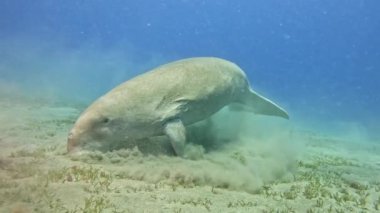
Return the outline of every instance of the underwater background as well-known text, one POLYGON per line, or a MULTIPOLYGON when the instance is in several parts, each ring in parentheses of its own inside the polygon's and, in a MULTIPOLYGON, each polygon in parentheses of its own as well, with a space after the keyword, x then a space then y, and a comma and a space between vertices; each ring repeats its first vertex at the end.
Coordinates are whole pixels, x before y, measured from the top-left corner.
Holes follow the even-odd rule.
POLYGON ((380 16, 377 10, 380 4, 377 0, 317 1, 282 1, 278 0, 260 1, 203 1, 199 0, 187 1, 166 0, 162 1, 85 1, 13 1, 5 0, 0 2, 1 58, 0 76, 3 81, 20 83, 32 90, 39 89, 45 91, 47 86, 55 93, 68 98, 80 98, 92 100, 116 85, 155 66, 176 59, 198 56, 216 56, 234 61, 246 71, 254 88, 275 99, 289 110, 293 118, 309 121, 322 122, 324 127, 327 123, 338 121, 350 122, 362 129, 375 132, 379 131, 379 113, 380 98, 378 94, 380 61, 380 16))
MULTIPOLYGON (((347 193, 337 190, 340 201, 324 201, 327 208, 319 212, 325 212, 334 206, 335 212, 359 211, 376 212, 380 207, 380 182, 376 181, 380 172, 379 146, 380 116, 380 1, 376 0, 237 0, 233 1, 223 0, 79 0, 75 1, 61 0, 1 0, 0 5, 0 96, 2 109, 0 113, 2 153, 0 160, 1 175, 0 188, 2 197, 16 196, 21 191, 36 191, 32 186, 27 184, 20 189, 11 189, 11 180, 26 168, 19 165, 30 167, 35 165, 35 158, 40 159, 41 150, 37 147, 43 147, 43 163, 48 159, 62 160, 65 170, 51 172, 48 180, 56 184, 71 181, 81 183, 93 179, 84 173, 94 174, 99 181, 109 176, 118 179, 113 171, 92 170, 98 163, 103 169, 117 165, 131 162, 128 156, 132 156, 131 173, 119 175, 129 181, 147 181, 147 185, 127 189, 133 191, 154 192, 150 184, 165 180, 165 175, 157 177, 156 173, 165 173, 168 168, 158 167, 155 171, 149 169, 157 166, 154 161, 176 166, 184 171, 196 167, 201 168, 196 177, 204 177, 214 163, 206 157, 196 157, 194 162, 164 157, 146 160, 146 164, 139 164, 144 158, 137 150, 111 154, 95 154, 84 160, 64 157, 67 133, 80 112, 95 99, 121 83, 154 67, 175 60, 189 57, 210 56, 219 57, 235 62, 245 71, 254 90, 276 102, 289 112, 292 129, 301 130, 303 136, 297 137, 297 143, 281 145, 271 139, 268 145, 258 145, 257 156, 262 151, 276 157, 264 162, 251 156, 258 167, 266 176, 257 175, 245 161, 252 158, 245 156, 243 168, 236 169, 236 165, 217 155, 226 168, 237 174, 242 171, 243 177, 236 182, 218 179, 223 173, 223 168, 215 170, 213 175, 198 182, 193 180, 195 186, 213 185, 213 190, 200 193, 223 194, 230 197, 224 189, 254 193, 265 184, 276 182, 279 173, 294 173, 293 162, 302 170, 312 169, 310 176, 318 174, 321 181, 329 173, 324 170, 314 170, 320 166, 356 166, 366 170, 341 171, 330 184, 351 187, 347 193), (336 158, 330 156, 323 160, 319 156, 325 145, 331 148, 332 144, 340 144, 333 149, 337 152, 344 147, 351 151, 363 146, 368 146, 354 163, 342 159, 354 157, 348 151, 336 158), (308 159, 313 163, 305 163, 302 157, 311 141, 318 142, 318 151, 308 159), (352 184, 354 178, 342 179, 342 174, 362 174, 374 179, 352 184), (27 143, 28 138, 33 138, 35 147, 13 146, 19 140, 27 143), (36 103, 49 103, 57 108, 33 108, 36 103), (33 100, 32 107, 20 107, 19 100, 33 100), (359 193, 359 189, 368 192, 364 206, 359 193), (252 187, 246 185, 252 177, 259 177, 252 187), (351 193, 358 200, 340 197, 351 193), (80 162, 80 167, 71 167, 71 161, 80 162), (283 149, 271 153, 271 145, 283 149), (57 145, 53 150, 46 148, 48 143, 57 145), (274 169, 269 171, 263 169, 268 163, 274 169), (352 208, 342 208, 347 200, 352 208), (372 154, 372 160, 363 157, 372 154), (80 177, 73 181, 71 175, 80 177), (278 153, 291 148, 282 155, 278 153), (90 162, 94 167, 85 167, 90 162), (372 165, 363 166, 365 162, 372 165)), ((223 212, 251 212, 252 208, 266 211, 270 205, 256 208, 257 203, 249 201, 250 194, 235 194, 241 201, 227 201, 223 209, 213 209, 211 201, 204 198, 192 209, 180 208, 173 199, 154 197, 175 205, 161 211, 182 212, 208 211, 223 212)), ((45 198, 51 203, 36 207, 28 207, 31 197, 24 197, 22 201, 0 201, 8 212, 49 212, 53 209, 58 212, 69 211, 61 202, 68 198, 45 198)), ((305 206, 297 206, 301 201, 289 194, 292 204, 278 204, 291 212, 294 203, 294 212, 305 212, 311 207, 323 205, 319 199, 325 199, 323 190, 317 195, 304 194, 309 188, 292 188, 282 193, 297 191, 313 203, 305 206)), ((284 189, 280 187, 264 188, 262 202, 269 197, 277 202, 275 191, 284 189)), ((102 202, 91 195, 85 203, 85 207, 71 207, 78 212, 86 212, 85 208, 96 210, 89 201, 102 202)), ((25 177, 33 177, 49 170, 40 169, 29 173, 25 177)), ((169 173, 169 192, 177 180, 169 173)), ((325 187, 323 181, 311 186, 318 190, 325 187)), ((123 205, 115 202, 105 208, 109 210, 123 205)), ((266 128, 255 123, 256 133, 266 128)), ((138 195, 127 203, 139 203, 138 195)), ((263 125, 271 125, 263 118, 259 118, 263 125)), ((144 211, 131 207, 127 212, 144 211)), ((192 200, 184 200, 183 205, 191 205, 192 200)), ((153 204, 146 206, 158 211, 153 204)), ((327 199, 335 199, 334 192, 327 199)), ((276 125, 275 130, 285 131, 276 125)), ((233 153, 233 158, 243 159, 233 153)), ((149 193, 145 199, 153 199, 149 193)), ((186 194, 186 188, 179 192, 186 194)), ((226 122, 222 116, 220 123, 226 122)), ((48 192, 42 190, 40 196, 48 192)), ((185 177, 194 177, 186 173, 185 177)), ((287 138, 278 140, 291 141, 287 138)))

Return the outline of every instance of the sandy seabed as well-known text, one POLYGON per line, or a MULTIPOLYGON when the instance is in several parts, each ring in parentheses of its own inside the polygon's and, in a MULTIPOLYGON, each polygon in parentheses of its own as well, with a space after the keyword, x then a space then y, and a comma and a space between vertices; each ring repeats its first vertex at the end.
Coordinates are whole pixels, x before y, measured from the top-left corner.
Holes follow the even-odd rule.
POLYGON ((1 98, 0 106, 0 212, 24 213, 29 212, 153 212, 380 212, 380 141, 370 142, 337 137, 303 129, 285 127, 281 124, 274 125, 277 121, 258 116, 248 120, 239 118, 240 124, 231 128, 225 125, 235 120, 229 117, 215 120, 225 124, 216 125, 222 136, 213 136, 213 140, 224 141, 223 135, 233 134, 237 128, 241 131, 234 142, 207 144, 206 152, 201 145, 190 145, 187 151, 189 157, 185 159, 163 154, 152 155, 143 153, 136 149, 121 149, 106 153, 90 152, 81 156, 71 156, 66 154, 66 137, 75 120, 83 108, 41 101, 30 101, 1 98), (251 121, 256 125, 248 125, 251 121))

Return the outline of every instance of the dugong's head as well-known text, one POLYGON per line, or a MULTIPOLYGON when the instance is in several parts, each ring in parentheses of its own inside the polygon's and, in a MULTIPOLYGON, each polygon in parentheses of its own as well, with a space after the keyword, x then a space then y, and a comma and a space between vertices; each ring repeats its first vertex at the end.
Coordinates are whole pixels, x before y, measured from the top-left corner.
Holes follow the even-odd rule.
POLYGON ((102 149, 105 143, 104 142, 109 142, 113 140, 117 139, 121 132, 125 132, 121 123, 119 116, 117 115, 118 111, 115 107, 115 103, 105 100, 105 98, 100 98, 87 108, 80 116, 75 123, 68 136, 67 147, 68 152, 74 152, 83 148, 92 150, 95 149, 102 149))

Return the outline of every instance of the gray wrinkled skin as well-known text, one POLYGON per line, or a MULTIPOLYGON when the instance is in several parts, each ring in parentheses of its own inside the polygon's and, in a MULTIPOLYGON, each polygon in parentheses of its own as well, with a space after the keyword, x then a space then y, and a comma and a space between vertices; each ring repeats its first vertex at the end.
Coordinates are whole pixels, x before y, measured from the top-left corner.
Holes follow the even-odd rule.
POLYGON ((156 68, 123 83, 102 96, 87 108, 78 119, 69 134, 67 148, 70 153, 83 149, 101 149, 111 143, 123 141, 127 143, 131 142, 135 143, 142 139, 162 135, 168 136, 177 155, 183 155, 183 147, 186 140, 185 135, 186 126, 205 119, 227 105, 234 103, 242 104, 241 109, 260 114, 277 116, 288 118, 287 112, 267 99, 259 95, 251 90, 245 74, 238 66, 231 62, 219 58, 205 57, 203 58, 193 58, 176 61, 156 68))

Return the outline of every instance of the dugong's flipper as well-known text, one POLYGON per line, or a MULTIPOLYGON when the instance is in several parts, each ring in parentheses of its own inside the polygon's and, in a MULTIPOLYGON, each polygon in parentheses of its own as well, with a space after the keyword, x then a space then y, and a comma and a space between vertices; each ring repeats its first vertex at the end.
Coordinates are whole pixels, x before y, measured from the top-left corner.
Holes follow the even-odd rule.
POLYGON ((234 105, 229 109, 236 110, 242 110, 257 113, 255 114, 260 114, 274 116, 282 117, 289 120, 289 116, 287 112, 276 104, 271 101, 268 99, 260 95, 251 89, 249 89, 242 97, 239 101, 240 103, 245 105, 239 106, 234 105))
POLYGON ((184 152, 184 148, 186 140, 186 132, 185 127, 182 122, 181 120, 177 119, 173 120, 172 120, 167 123, 166 124, 164 130, 165 134, 168 136, 176 154, 179 156, 183 156, 184 152))

